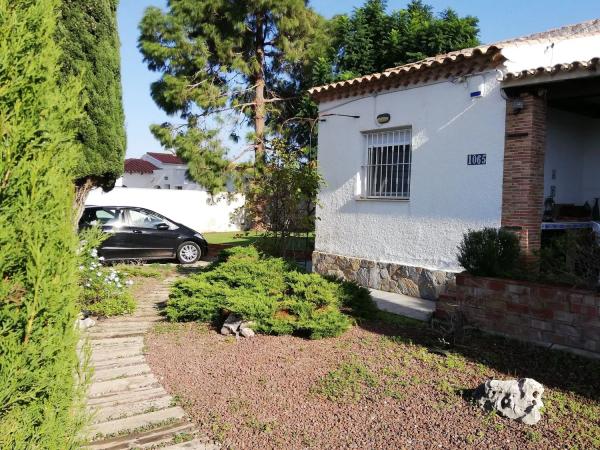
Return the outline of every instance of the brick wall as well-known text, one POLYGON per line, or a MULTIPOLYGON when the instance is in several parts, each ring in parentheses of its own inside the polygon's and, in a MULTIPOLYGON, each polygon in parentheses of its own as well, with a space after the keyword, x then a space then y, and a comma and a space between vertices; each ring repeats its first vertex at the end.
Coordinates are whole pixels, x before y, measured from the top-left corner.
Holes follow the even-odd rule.
POLYGON ((467 322, 484 331, 501 334, 517 339, 545 345, 553 344, 558 346, 597 353, 600 357, 600 294, 589 291, 518 281, 491 278, 475 277, 465 274, 459 274, 456 278, 456 290, 454 296, 442 295, 438 301, 436 316, 443 318, 460 311, 467 322))
POLYGON ((541 224, 543 212, 544 192, 544 160, 545 152, 547 107, 545 98, 529 93, 522 93, 519 98, 523 103, 523 110, 513 112, 512 99, 507 102, 503 186, 502 226, 516 229, 520 236, 523 250, 527 260, 534 260, 535 253, 541 246, 541 224))

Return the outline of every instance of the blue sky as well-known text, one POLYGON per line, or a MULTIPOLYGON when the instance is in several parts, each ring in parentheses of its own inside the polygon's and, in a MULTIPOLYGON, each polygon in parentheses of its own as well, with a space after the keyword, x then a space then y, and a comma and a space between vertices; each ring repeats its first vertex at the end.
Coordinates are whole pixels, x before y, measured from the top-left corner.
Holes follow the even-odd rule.
MULTIPOLYGON (((480 20, 480 38, 484 43, 488 43, 600 17, 600 8, 597 0, 424 0, 438 11, 450 7, 462 15, 468 14, 477 16, 480 20)), ((159 74, 148 71, 137 48, 138 26, 146 6, 164 6, 165 0, 121 0, 118 14, 121 43, 123 92, 128 141, 127 157, 138 157, 148 151, 161 151, 160 146, 149 131, 149 124, 160 123, 171 120, 154 103, 149 94, 150 83, 158 78, 159 74)), ((312 0, 311 4, 318 12, 327 17, 340 13, 349 12, 355 7, 363 4, 364 0, 312 0)), ((403 8, 407 2, 403 0, 388 0, 389 9, 403 8)))

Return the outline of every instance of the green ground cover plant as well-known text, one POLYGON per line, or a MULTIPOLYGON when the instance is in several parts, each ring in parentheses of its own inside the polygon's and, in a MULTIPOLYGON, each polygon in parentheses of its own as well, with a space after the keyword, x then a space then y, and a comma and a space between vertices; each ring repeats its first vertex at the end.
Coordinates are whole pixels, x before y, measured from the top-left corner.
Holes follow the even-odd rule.
POLYGON ((351 313, 371 310, 368 306, 358 307, 357 303, 373 304, 366 289, 303 272, 295 265, 280 258, 262 256, 254 246, 230 248, 222 252, 216 264, 207 270, 179 281, 174 285, 166 309, 167 318, 172 321, 195 321, 218 322, 231 312, 254 324, 252 328, 256 331, 268 334, 299 334, 314 339, 338 336, 352 325, 351 313))

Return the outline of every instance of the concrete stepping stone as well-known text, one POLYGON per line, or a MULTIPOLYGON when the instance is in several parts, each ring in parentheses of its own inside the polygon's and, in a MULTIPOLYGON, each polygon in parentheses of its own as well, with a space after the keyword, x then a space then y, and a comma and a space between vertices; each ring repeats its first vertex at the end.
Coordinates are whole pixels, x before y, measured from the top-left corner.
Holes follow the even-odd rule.
POLYGON ((122 419, 112 420, 96 423, 91 426, 92 435, 103 434, 101 435, 113 434, 117 434, 127 430, 132 432, 143 427, 148 427, 157 424, 161 424, 169 420, 183 419, 186 415, 181 407, 176 406, 157 411, 130 416, 122 419))
POLYGON ((88 392, 89 397, 95 397, 122 391, 130 391, 141 388, 159 385, 158 381, 152 373, 148 374, 123 378, 119 378, 107 381, 92 382, 88 392))
POLYGON ((193 424, 185 420, 157 428, 148 431, 135 433, 127 435, 104 439, 89 444, 87 448, 90 450, 100 450, 143 449, 148 449, 163 448, 163 446, 172 444, 176 436, 185 436, 189 434, 194 435, 195 431, 193 424))
POLYGON ((90 411, 93 415, 93 423, 97 423, 120 419, 135 415, 167 409, 168 408, 174 406, 172 397, 166 394, 166 391, 163 396, 155 398, 144 399, 134 403, 129 402, 118 404, 114 406, 103 406, 100 408, 90 408, 90 411))
POLYGON ((91 408, 93 407, 98 408, 102 407, 107 408, 123 404, 133 403, 145 400, 159 398, 168 395, 164 389, 160 387, 152 387, 142 388, 127 392, 118 392, 98 397, 88 399, 87 405, 91 408))
POLYGON ((143 354, 135 356, 122 358, 103 360, 105 361, 100 361, 94 364, 95 371, 108 369, 110 368, 123 367, 129 365, 145 364, 146 360, 143 354))
POLYGON ((216 450, 220 448, 220 447, 214 444, 209 444, 205 443, 198 439, 194 439, 194 440, 186 442, 176 444, 164 447, 161 449, 168 450, 216 450))
POLYGON ((111 367, 104 369, 95 369, 92 380, 96 382, 106 381, 126 376, 133 376, 147 374, 151 372, 150 367, 145 363, 140 364, 128 365, 122 365, 115 367, 111 367))

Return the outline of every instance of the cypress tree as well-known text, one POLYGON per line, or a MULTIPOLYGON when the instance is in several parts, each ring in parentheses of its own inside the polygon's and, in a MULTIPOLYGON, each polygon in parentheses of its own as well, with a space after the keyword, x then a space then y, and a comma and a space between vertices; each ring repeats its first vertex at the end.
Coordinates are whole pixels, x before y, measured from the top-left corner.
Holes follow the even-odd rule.
POLYGON ((77 189, 76 206, 80 210, 90 189, 97 186, 112 190, 115 181, 123 172, 123 163, 126 145, 120 76, 120 53, 116 14, 119 0, 62 0, 59 34, 63 51, 63 55, 61 61, 64 75, 74 75, 82 79, 84 88, 83 94, 86 100, 85 113, 76 124, 78 141, 82 144, 75 171, 77 189))
POLYGON ((79 115, 78 83, 69 78, 59 87, 60 70, 59 53, 55 39, 58 0, 0 0, 0 172, 0 449, 76 449, 79 421, 76 405, 81 397, 81 385, 75 376, 79 367, 76 351, 77 335, 74 329, 77 292, 76 251, 77 240, 73 232, 72 209, 73 194, 72 175, 77 149, 71 127, 79 115))

